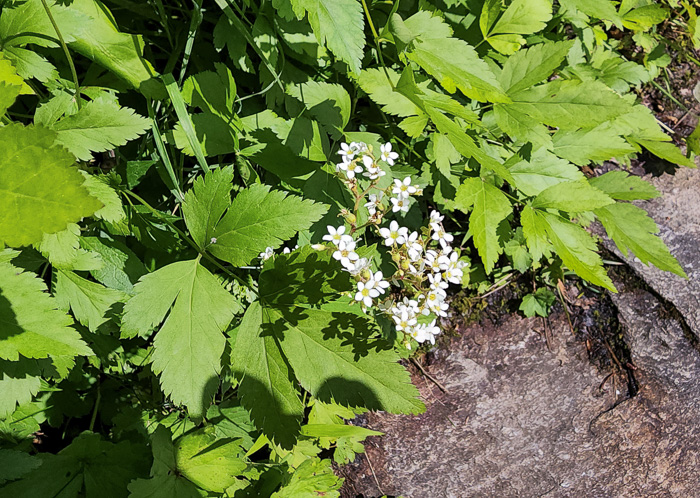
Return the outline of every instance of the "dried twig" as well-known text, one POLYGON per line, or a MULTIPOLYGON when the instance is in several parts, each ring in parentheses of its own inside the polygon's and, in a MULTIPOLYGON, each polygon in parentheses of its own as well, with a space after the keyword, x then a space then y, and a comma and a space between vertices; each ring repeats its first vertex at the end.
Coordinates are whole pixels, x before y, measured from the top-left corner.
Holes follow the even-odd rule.
POLYGON ((438 381, 428 373, 426 371, 423 367, 415 358, 411 358, 411 362, 418 367, 421 372, 430 380, 437 385, 440 389, 442 391, 446 394, 449 394, 448 390, 438 381))
POLYGON ((381 495, 385 494, 382 489, 380 485, 374 470, 371 462, 367 453, 365 453, 366 458, 375 481, 378 490, 381 495))

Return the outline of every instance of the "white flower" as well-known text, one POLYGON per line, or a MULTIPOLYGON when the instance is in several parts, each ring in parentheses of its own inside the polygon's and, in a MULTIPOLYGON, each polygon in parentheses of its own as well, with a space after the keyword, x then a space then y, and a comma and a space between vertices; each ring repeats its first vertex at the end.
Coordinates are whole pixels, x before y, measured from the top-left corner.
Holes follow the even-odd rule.
POLYGON ((417 189, 411 185, 411 179, 409 175, 402 181, 398 179, 394 179, 394 185, 392 189, 392 193, 396 194, 400 198, 406 199, 412 194, 416 193, 417 189))
POLYGON ((292 249, 286 247, 284 248, 283 249, 282 254, 290 254, 292 250, 292 249))
POLYGON ((430 283, 430 290, 439 289, 447 289, 449 285, 447 282, 442 279, 442 275, 439 273, 428 274, 427 278, 430 283))
POLYGON ((441 255, 438 259, 440 269, 444 271, 452 267, 456 267, 458 260, 459 256, 456 252, 452 252, 449 256, 445 254, 441 255))
POLYGON ((392 318, 395 322, 397 331, 408 331, 417 324, 417 320, 413 314, 409 312, 409 310, 404 308, 400 312, 393 315, 392 318))
POLYGON ((355 241, 349 240, 351 241, 341 241, 338 245, 337 250, 333 253, 333 257, 337 260, 339 260, 344 267, 347 268, 354 266, 353 261, 357 261, 359 257, 354 251, 355 245, 355 241))
POLYGON ((428 341, 432 344, 436 343, 435 342, 435 336, 440 333, 440 329, 435 324, 435 319, 431 323, 418 325, 415 327, 410 335, 418 342, 421 343, 428 341))
POLYGON ((259 258, 265 261, 267 260, 274 255, 272 247, 267 247, 264 252, 263 252, 259 254, 259 258))
POLYGON ((360 258, 353 262, 351 261, 349 265, 344 268, 346 272, 347 271, 352 275, 356 275, 360 274, 364 270, 370 268, 370 261, 366 258, 360 258))
POLYGON ((211 237, 210 242, 210 244, 216 244, 217 242, 217 238, 213 237, 211 237))
POLYGON ((342 157, 344 163, 350 163, 354 158, 357 152, 356 148, 356 144, 353 142, 350 146, 345 143, 340 143, 341 150, 337 151, 342 157))
POLYGON ((399 212, 397 211, 406 212, 409 210, 409 200, 402 198, 390 198, 393 205, 392 212, 399 212))
POLYGON ((405 239, 403 243, 406 247, 408 252, 409 259, 413 262, 417 261, 421 256, 423 248, 421 244, 418 240, 419 237, 418 232, 415 231, 408 235, 405 239))
POLYGON ((340 163, 335 166, 337 171, 341 170, 344 171, 348 179, 354 178, 356 173, 360 173, 363 171, 362 167, 355 163, 350 162, 348 163, 340 163))
POLYGON ((425 296, 425 301, 427 305, 431 310, 437 308, 439 309, 440 305, 446 298, 446 294, 444 290, 440 289, 431 289, 425 296))
POLYGON ((343 225, 339 226, 337 229, 329 225, 327 226, 328 234, 323 236, 323 240, 333 242, 333 244, 338 245, 343 241, 347 242, 352 241, 352 237, 348 234, 344 234, 345 230, 345 226, 343 225))
POLYGON ((396 315, 401 313, 405 309, 411 313, 415 315, 420 312, 420 308, 416 300, 409 299, 408 297, 404 297, 402 301, 398 303, 394 306, 391 309, 392 314, 396 315))
POLYGON ((463 271, 457 267, 449 267, 443 274, 444 278, 449 282, 455 284, 461 284, 462 279, 463 275, 463 271))
POLYGON ((394 165, 394 161, 399 157, 398 153, 392 151, 392 147, 391 143, 387 142, 387 143, 380 146, 381 154, 381 160, 386 161, 390 165, 394 165))
POLYGON ((361 302, 368 307, 372 305, 372 299, 379 296, 379 291, 373 287, 373 282, 371 280, 365 283, 363 282, 357 282, 357 287, 358 291, 355 296, 355 300, 361 302))
POLYGON ((441 271, 439 260, 439 256, 437 251, 431 249, 426 251, 425 258, 424 257, 425 265, 428 267, 434 272, 437 273, 441 271))
POLYGON ((430 214, 430 224, 442 222, 444 218, 445 217, 438 212, 439 211, 433 210, 432 210, 430 214))
POLYGON ((387 281, 383 280, 383 275, 382 271, 378 271, 373 274, 369 279, 374 282, 374 287, 381 293, 379 294, 384 294, 386 290, 390 285, 387 281))
POLYGON ((376 213, 376 211, 381 202, 381 192, 379 195, 371 194, 368 197, 370 201, 363 205, 368 209, 370 216, 374 216, 376 213))
POLYGON ((392 246, 395 242, 398 244, 402 244, 408 234, 408 229, 404 227, 399 227, 398 222, 394 220, 390 223, 389 228, 379 228, 380 235, 386 240, 384 242, 386 246, 392 246))
POLYGON ((438 241, 443 248, 446 249, 454 239, 454 237, 443 229, 441 225, 435 223, 431 225, 433 232, 432 239, 438 241))

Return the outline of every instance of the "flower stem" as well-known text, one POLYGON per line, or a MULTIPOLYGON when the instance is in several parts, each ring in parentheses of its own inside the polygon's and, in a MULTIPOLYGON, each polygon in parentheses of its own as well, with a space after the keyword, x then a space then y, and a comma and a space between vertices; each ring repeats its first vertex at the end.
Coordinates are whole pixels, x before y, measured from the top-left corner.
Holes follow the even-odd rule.
POLYGON ((80 95, 81 93, 80 86, 75 66, 65 41, 46 1, 47 0, 41 0, 42 4, 53 27, 66 57, 71 71, 74 84, 75 85, 76 99, 77 106, 80 111, 81 108, 81 99, 80 95))

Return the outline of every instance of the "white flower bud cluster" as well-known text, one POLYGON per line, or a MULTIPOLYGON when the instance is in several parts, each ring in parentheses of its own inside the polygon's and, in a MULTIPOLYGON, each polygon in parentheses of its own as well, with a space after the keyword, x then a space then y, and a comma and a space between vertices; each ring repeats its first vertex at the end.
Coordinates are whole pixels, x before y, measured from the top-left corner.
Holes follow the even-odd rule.
MULTIPOLYGON (((465 264, 451 246, 454 237, 443 228, 443 216, 435 210, 431 212, 428 226, 413 232, 392 219, 387 226, 379 227, 386 213, 408 212, 411 196, 423 194, 409 176, 402 179, 397 179, 386 189, 377 188, 377 180, 386 174, 377 163, 370 145, 354 142, 349 145, 343 143, 339 152, 343 159, 335 170, 346 182, 356 197, 356 211, 361 206, 367 210, 370 220, 359 228, 355 225, 358 213, 343 212, 351 226, 350 233, 345 234, 346 226, 328 226, 328 233, 322 239, 333 244, 333 255, 356 280, 354 298, 364 309, 376 307, 376 311, 390 314, 397 330, 406 336, 405 345, 410 348, 409 337, 420 343, 427 342, 433 343, 440 329, 436 324, 438 318, 449 316, 446 289, 450 283, 461 284, 465 264), (356 253, 357 241, 350 235, 360 228, 373 226, 388 248, 397 270, 389 281, 385 281, 381 271, 373 272, 369 261, 356 253), (373 181, 363 193, 358 190, 356 175, 361 173, 373 181), (386 292, 391 284, 397 287, 395 294, 413 294, 397 302, 386 292)), ((399 156, 388 143, 381 146, 380 160, 392 166, 399 156)))

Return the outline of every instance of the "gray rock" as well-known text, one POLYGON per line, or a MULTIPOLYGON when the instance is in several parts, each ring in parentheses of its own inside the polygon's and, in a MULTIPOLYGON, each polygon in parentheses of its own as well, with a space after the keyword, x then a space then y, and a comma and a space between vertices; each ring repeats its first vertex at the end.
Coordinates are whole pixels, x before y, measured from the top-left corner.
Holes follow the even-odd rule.
POLYGON ((637 204, 646 210, 659 226, 661 236, 688 275, 688 280, 652 267, 645 266, 631 254, 625 259, 612 241, 604 239, 605 246, 622 258, 657 292, 676 307, 683 316, 695 335, 700 337, 700 170, 683 168, 674 175, 665 174, 657 178, 647 177, 663 195, 656 199, 637 204))
POLYGON ((342 469, 347 478, 343 496, 380 496, 384 494, 417 498, 484 496, 698 496, 700 457, 700 408, 697 401, 700 384, 700 356, 684 336, 682 328, 672 319, 664 316, 663 309, 651 294, 639 290, 616 297, 627 332, 640 388, 638 395, 625 400, 608 377, 590 364, 585 346, 574 339, 563 316, 552 317, 552 352, 538 332, 542 321, 513 316, 500 326, 485 324, 468 327, 446 350, 445 356, 426 369, 449 390, 443 394, 433 383, 418 375, 415 380, 429 409, 418 417, 370 414, 366 425, 387 434, 367 444, 367 456, 358 456, 358 462, 342 469))

